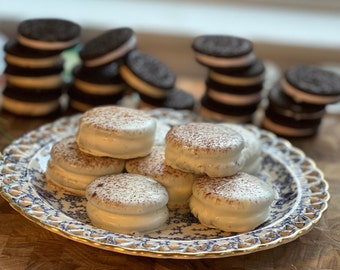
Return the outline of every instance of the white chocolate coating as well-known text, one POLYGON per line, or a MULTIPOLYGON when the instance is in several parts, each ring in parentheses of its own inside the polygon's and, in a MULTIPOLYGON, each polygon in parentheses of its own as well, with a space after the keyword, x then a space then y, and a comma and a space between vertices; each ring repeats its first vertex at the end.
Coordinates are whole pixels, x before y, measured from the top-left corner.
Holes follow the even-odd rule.
POLYGON ((254 53, 252 52, 243 56, 237 57, 224 58, 222 57, 216 57, 196 52, 195 53, 195 57, 198 61, 207 65, 207 66, 218 67, 237 67, 246 66, 250 64, 256 57, 254 53))
POLYGON ((166 164, 176 169, 197 174, 206 174, 212 177, 218 177, 232 175, 241 170, 245 162, 244 157, 240 154, 244 147, 244 141, 241 135, 235 131, 225 126, 212 123, 190 123, 188 124, 178 125, 171 128, 166 137, 165 160, 166 164))
POLYGON ((260 138, 259 138, 253 133, 245 128, 244 126, 232 123, 224 123, 220 125, 224 125, 236 131, 243 137, 245 144, 243 151, 242 149, 242 154, 245 160, 245 164, 243 168, 242 167, 242 172, 245 172, 251 174, 256 174, 260 172, 262 162, 262 158, 261 156, 262 150, 260 142, 260 138))
POLYGON ((156 120, 142 112, 135 109, 113 106, 106 106, 96 107, 85 112, 80 119, 79 127, 76 138, 77 143, 80 149, 85 152, 97 156, 106 156, 121 159, 127 159, 139 157, 149 154, 154 143, 156 128, 156 120))
POLYGON ((168 218, 168 210, 166 206, 168 199, 168 195, 166 189, 159 183, 152 179, 141 175, 122 173, 122 174, 102 176, 96 179, 89 185, 86 191, 86 197, 88 201, 87 206, 87 212, 91 220, 94 225, 114 232, 125 233, 140 233, 157 229, 163 226, 168 218))
POLYGON ((189 173, 174 169, 172 167, 165 165, 165 159, 164 146, 154 146, 152 152, 148 156, 140 158, 129 160, 126 161, 126 169, 128 173, 131 173, 144 175, 156 180, 164 186, 167 190, 169 196, 168 207, 170 209, 183 208, 187 208, 189 204, 189 199, 192 193, 192 184, 196 178, 196 174, 189 173))
POLYGON ((244 232, 252 230, 264 222, 268 217, 270 213, 270 206, 275 197, 272 187, 257 177, 244 173, 238 173, 230 177, 216 178, 202 177, 196 180, 193 186, 193 194, 190 200, 190 208, 194 216, 198 218, 200 222, 206 226, 220 229, 229 232, 244 232))
POLYGON ((80 196, 85 196, 85 190, 88 184, 98 177, 104 175, 121 173, 124 169, 125 161, 120 159, 116 159, 105 157, 98 157, 89 155, 80 151, 77 145, 74 137, 68 137, 54 144, 50 152, 50 157, 46 172, 46 178, 62 188, 68 193, 80 196))

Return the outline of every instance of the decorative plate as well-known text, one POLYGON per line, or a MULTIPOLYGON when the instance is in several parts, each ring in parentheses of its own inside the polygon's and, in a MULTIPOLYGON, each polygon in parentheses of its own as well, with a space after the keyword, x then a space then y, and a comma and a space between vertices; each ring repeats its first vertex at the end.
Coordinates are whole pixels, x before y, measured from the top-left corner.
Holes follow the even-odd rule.
MULTIPOLYGON (((32 131, 15 141, 5 149, 0 164, 0 176, 1 194, 13 208, 30 220, 46 229, 70 239, 98 248, 127 254, 161 258, 211 258, 232 256, 250 253, 274 247, 289 242, 306 233, 318 222, 327 207, 327 202, 330 197, 328 190, 328 183, 324 180, 322 172, 317 168, 312 160, 304 155, 302 151, 294 147, 287 141, 278 137, 271 133, 249 125, 248 129, 257 134, 263 146, 263 167, 259 177, 271 184, 276 192, 276 198, 271 206, 269 219, 263 224, 254 230, 242 234, 229 233, 205 227, 198 222, 191 214, 179 211, 171 211, 169 220, 165 229, 144 235, 125 235, 97 228, 91 225, 85 209, 86 199, 67 195, 46 189, 44 173, 49 156, 50 147, 57 141, 76 132, 79 115, 65 117, 32 131)), ((189 115, 170 111, 152 110, 150 114, 170 124, 176 124, 194 119, 189 115)))

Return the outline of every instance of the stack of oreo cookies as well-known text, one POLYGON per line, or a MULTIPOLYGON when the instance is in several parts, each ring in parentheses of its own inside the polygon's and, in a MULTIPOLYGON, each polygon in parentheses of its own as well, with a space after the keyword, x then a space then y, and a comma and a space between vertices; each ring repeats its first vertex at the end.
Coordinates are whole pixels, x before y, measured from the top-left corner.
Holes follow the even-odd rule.
POLYGON ((251 122, 261 100, 265 69, 262 61, 255 55, 252 42, 246 39, 234 36, 222 35, 203 35, 197 37, 193 40, 192 47, 197 62, 207 68, 208 72, 206 80, 206 90, 201 99, 200 113, 204 116, 211 119, 222 120, 239 123, 251 122))
POLYGON ((270 90, 268 97, 268 105, 265 110, 264 118, 262 122, 263 127, 281 136, 288 137, 303 137, 312 136, 316 134, 322 121, 325 111, 326 105, 340 101, 340 76, 335 73, 320 68, 315 66, 310 66, 300 65, 290 67, 286 70, 279 83, 274 88, 270 90))
POLYGON ((121 66, 120 71, 122 76, 131 89, 135 91, 139 94, 140 99, 139 108, 152 108, 156 107, 171 108, 177 110, 192 110, 195 106, 195 99, 191 94, 175 86, 176 78, 175 74, 161 61, 148 53, 138 50, 134 50, 128 54, 123 65, 121 66))
POLYGON ((6 67, 4 71, 6 78, 6 86, 2 94, 2 109, 11 113, 24 116, 34 116, 34 117, 50 115, 60 111, 61 105, 61 97, 64 85, 63 74, 63 64, 62 52, 67 49, 73 47, 79 43, 80 33, 81 29, 79 25, 67 20, 59 19, 31 19, 20 22, 17 31, 17 38, 9 41, 4 45, 6 67))
POLYGON ((137 39, 133 30, 127 27, 110 29, 90 40, 82 47, 79 54, 82 63, 73 69, 73 79, 68 87, 69 103, 70 108, 77 111, 85 111, 93 107, 103 105, 115 104, 122 98, 125 93, 127 86, 120 74, 119 69, 127 54, 136 48, 137 44, 137 39))

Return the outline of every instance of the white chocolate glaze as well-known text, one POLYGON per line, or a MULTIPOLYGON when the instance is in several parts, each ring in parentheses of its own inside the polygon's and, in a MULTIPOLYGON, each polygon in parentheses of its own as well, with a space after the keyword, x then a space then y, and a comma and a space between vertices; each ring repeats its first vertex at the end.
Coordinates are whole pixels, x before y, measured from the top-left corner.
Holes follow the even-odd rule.
POLYGON ((127 159, 139 157, 149 154, 154 143, 156 128, 156 120, 142 112, 134 109, 116 106, 106 106, 96 107, 85 112, 80 119, 79 127, 76 138, 77 143, 80 149, 87 153, 98 156, 105 156, 122 159, 127 159))
POLYGON ((188 207, 189 199, 191 195, 192 184, 196 178, 195 174, 184 172, 173 168, 165 164, 165 159, 164 146, 154 146, 151 153, 145 157, 129 160, 126 161, 126 169, 128 173, 131 173, 144 175, 156 180, 164 186, 167 190, 169 196, 168 207, 169 209, 184 208, 188 207))
POLYGON ((232 175, 241 170, 244 165, 245 160, 241 153, 244 147, 244 141, 241 135, 237 132, 227 127, 212 123, 190 123, 172 127, 166 137, 165 160, 166 164, 176 169, 197 174, 206 174, 212 177, 216 177, 232 175))
POLYGON ((243 137, 245 144, 241 154, 242 154, 245 160, 245 164, 243 168, 242 167, 242 172, 245 172, 251 174, 256 174, 260 172, 262 161, 262 156, 261 158, 262 148, 260 142, 260 138, 258 138, 255 134, 248 130, 243 126, 238 124, 230 123, 224 123, 220 125, 224 125, 236 131, 243 137))
POLYGON ((86 197, 88 201, 87 206, 87 212, 93 224, 99 227, 116 232, 129 233, 138 233, 153 230, 162 227, 168 218, 168 210, 166 206, 168 199, 168 195, 166 189, 161 184, 150 178, 140 175, 134 174, 122 173, 122 174, 102 176, 96 179, 89 185, 86 191, 86 197))
POLYGON ((201 223, 209 227, 217 228, 229 232, 245 232, 253 229, 260 225, 268 218, 270 211, 270 206, 276 196, 272 187, 257 177, 244 173, 238 173, 230 177, 216 178, 202 177, 197 179, 193 186, 193 194, 190 200, 190 208, 194 216, 198 218, 201 223))

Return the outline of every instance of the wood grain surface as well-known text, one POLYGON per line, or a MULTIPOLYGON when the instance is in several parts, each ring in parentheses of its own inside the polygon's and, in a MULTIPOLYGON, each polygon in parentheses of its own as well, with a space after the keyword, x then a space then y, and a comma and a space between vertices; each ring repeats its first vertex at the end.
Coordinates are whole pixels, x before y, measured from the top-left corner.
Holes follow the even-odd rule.
MULTIPOLYGON (((312 138, 291 140, 294 145, 300 148, 311 158, 315 161, 317 165, 323 172, 330 186, 331 199, 329 203, 329 207, 318 224, 308 233, 290 243, 267 250, 247 255, 215 259, 184 260, 151 258, 127 255, 103 250, 75 242, 46 230, 23 217, 13 209, 4 199, 0 197, 0 270, 35 269, 155 269, 161 270, 172 269, 260 269, 264 270, 279 269, 340 269, 340 114, 328 114, 323 121, 318 135, 312 138)), ((2 134, 0 138, 0 148, 2 149, 10 143, 11 139, 20 137, 27 132, 45 123, 53 121, 55 119, 29 119, 14 117, 8 114, 0 113, 0 128, 7 131, 8 138, 2 134)), ((202 80, 181 79, 179 83, 198 97, 202 92, 202 80)))

